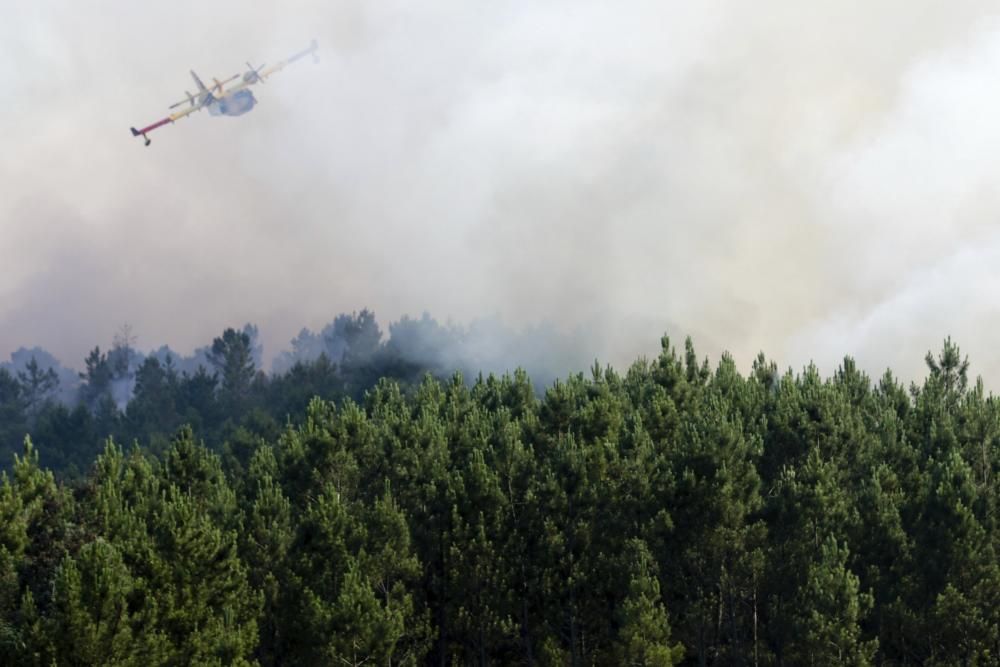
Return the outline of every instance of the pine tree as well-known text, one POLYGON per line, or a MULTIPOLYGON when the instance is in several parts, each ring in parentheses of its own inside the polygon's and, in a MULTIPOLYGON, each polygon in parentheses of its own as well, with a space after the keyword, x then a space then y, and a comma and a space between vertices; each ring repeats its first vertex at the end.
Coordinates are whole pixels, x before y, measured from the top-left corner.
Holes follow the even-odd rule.
POLYGON ((31 418, 35 418, 46 402, 50 400, 53 392, 58 388, 59 378, 54 369, 50 367, 44 372, 33 355, 23 371, 19 371, 17 377, 22 389, 23 400, 26 414, 31 418))
POLYGON ((258 622, 260 640, 255 655, 262 665, 281 665, 286 661, 284 640, 285 616, 294 612, 289 598, 290 575, 288 557, 294 535, 291 503, 275 479, 278 474, 277 462, 270 446, 257 449, 249 463, 247 495, 243 503, 249 507, 243 528, 240 532, 240 553, 248 568, 248 576, 251 586, 262 593, 263 602, 258 622))
POLYGON ((28 422, 22 385, 6 368, 0 368, 0 456, 3 456, 2 467, 8 466, 28 431, 28 422))
POLYGON ((95 347, 88 355, 85 360, 86 371, 80 374, 83 383, 80 388, 80 394, 81 400, 91 411, 95 411, 102 400, 110 397, 111 388, 113 379, 113 370, 107 355, 100 352, 100 347, 95 347))
POLYGON ((616 664, 640 667, 669 667, 680 662, 684 654, 684 647, 680 644, 670 645, 670 627, 665 609, 660 600, 660 590, 654 561, 645 543, 635 538, 627 546, 629 581, 628 592, 620 607, 618 637, 615 654, 616 664))
POLYGON ((136 621, 128 607, 136 585, 117 549, 105 540, 99 538, 83 546, 75 559, 67 556, 55 574, 52 611, 48 624, 50 629, 56 662, 61 665, 88 665, 127 666, 148 664, 166 659, 163 637, 152 633, 133 634, 133 625, 136 621))
POLYGON ((849 550, 832 537, 828 537, 821 546, 818 559, 809 566, 805 581, 797 592, 793 614, 795 634, 786 652, 792 664, 815 665, 870 665, 878 645, 877 640, 864 640, 859 625, 872 607, 873 601, 871 594, 859 591, 859 579, 846 567, 849 550))
POLYGON ((246 406, 255 372, 255 364, 251 336, 247 331, 237 331, 231 327, 224 331, 223 336, 214 338, 208 357, 210 362, 221 377, 221 385, 222 399, 231 414, 236 414, 246 406))

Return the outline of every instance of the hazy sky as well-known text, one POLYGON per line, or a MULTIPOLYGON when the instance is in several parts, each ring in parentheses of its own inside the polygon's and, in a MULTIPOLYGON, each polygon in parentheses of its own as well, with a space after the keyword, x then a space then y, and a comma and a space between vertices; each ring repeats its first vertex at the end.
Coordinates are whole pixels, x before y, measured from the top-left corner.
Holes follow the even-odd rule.
POLYGON ((20 345, 42 345, 73 366, 128 321, 145 349, 167 343, 184 352, 243 322, 257 322, 271 356, 303 326, 318 328, 340 312, 372 307, 382 321, 425 311, 460 322, 493 315, 516 327, 547 321, 589 333, 595 357, 620 362, 657 349, 659 334, 692 335, 701 353, 731 351, 744 369, 761 349, 785 368, 815 360, 826 374, 848 353, 874 374, 889 365, 908 377, 922 375, 922 355, 950 333, 992 387, 1000 384, 1000 189, 1000 26, 995 1, 943 0, 524 2, 283 1, 255 2, 0 0, 0 131, 0 360, 20 345), (259 107, 237 119, 200 114, 153 132, 149 149, 127 129, 157 121, 192 85, 187 70, 221 78, 288 56, 314 39, 320 42, 321 64, 301 61, 255 89, 259 107))

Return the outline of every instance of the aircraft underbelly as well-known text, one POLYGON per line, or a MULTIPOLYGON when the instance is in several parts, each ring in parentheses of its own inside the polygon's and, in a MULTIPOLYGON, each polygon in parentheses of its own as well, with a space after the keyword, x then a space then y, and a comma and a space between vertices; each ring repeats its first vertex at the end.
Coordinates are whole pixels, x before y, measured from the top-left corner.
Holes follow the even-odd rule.
POLYGON ((218 115, 239 116, 251 110, 256 102, 252 92, 248 90, 242 90, 221 98, 209 106, 209 111, 211 115, 218 115))

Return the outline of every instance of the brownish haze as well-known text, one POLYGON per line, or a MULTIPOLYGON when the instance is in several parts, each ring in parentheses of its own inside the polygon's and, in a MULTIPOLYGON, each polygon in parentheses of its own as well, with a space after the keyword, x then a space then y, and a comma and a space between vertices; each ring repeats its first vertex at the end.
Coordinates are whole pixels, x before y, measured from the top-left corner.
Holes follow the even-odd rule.
POLYGON ((304 325, 317 328, 338 312, 369 306, 384 320, 423 311, 462 322, 495 314, 514 326, 547 321, 589 333, 594 354, 617 363, 655 350, 660 331, 693 335, 700 351, 715 355, 728 348, 744 368, 761 348, 782 365, 799 366, 814 358, 827 373, 848 352, 874 374, 889 366, 915 378, 924 352, 951 334, 987 378, 1000 376, 998 287, 1000 203, 1000 29, 994 3, 965 1, 783 2, 325 2, 173 2, 161 8, 124 0, 7 2, 0 25, 0 130, 0 359, 19 345, 43 345, 73 365, 127 320, 145 347, 167 342, 181 351, 208 342, 226 326, 256 321, 272 355, 304 325), (157 120, 192 86, 187 71, 220 78, 301 50, 316 37, 323 61, 294 65, 255 90, 260 106, 240 118, 211 118, 206 112, 155 132, 148 150, 127 129, 157 120))

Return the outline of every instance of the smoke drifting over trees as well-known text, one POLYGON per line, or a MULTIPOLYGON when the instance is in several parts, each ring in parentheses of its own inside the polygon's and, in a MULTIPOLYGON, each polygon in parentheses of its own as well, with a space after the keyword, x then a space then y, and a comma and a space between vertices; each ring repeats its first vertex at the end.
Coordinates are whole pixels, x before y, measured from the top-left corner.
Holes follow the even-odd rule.
MULTIPOLYGON (((132 327, 122 326, 105 352, 99 345, 88 352, 80 372, 67 368, 42 348, 21 349, 0 365, 5 389, 0 399, 11 417, 0 440, 2 452, 18 451, 25 431, 35 434, 44 463, 58 470, 73 463, 45 444, 48 440, 85 444, 82 451, 91 453, 107 435, 162 443, 180 424, 196 424, 210 443, 219 444, 256 407, 276 425, 287 415, 300 412, 314 394, 332 400, 349 396, 359 400, 382 376, 415 386, 427 373, 444 380, 458 371, 471 383, 479 374, 505 374, 522 367, 532 373, 540 389, 571 372, 582 370, 595 360, 586 356, 582 334, 569 335, 541 327, 517 332, 494 321, 480 321, 469 327, 440 323, 426 314, 418 318, 403 317, 383 331, 372 311, 339 315, 316 333, 304 328, 290 343, 290 347, 275 356, 269 375, 263 368, 264 351, 256 325, 226 329, 209 344, 197 348, 189 355, 178 354, 165 344, 145 354, 132 327)), ((81 465, 86 457, 72 456, 81 465)))
POLYGON ((908 379, 921 376, 921 354, 948 333, 961 339, 989 377, 1000 377, 1000 354, 988 333, 997 328, 998 201, 994 184, 1000 158, 999 34, 993 3, 982 0, 878 0, 868 3, 717 0, 709 3, 588 0, 483 4, 293 0, 289 3, 180 0, 157 7, 112 0, 93 13, 68 0, 15 3, 0 26, 0 85, 16 103, 1 110, 8 143, 1 157, 0 356, 27 344, 39 344, 65 360, 85 357, 85 341, 106 339, 115 323, 127 321, 185 351, 205 343, 227 323, 255 322, 268 350, 279 350, 305 325, 318 332, 332 313, 364 303, 389 320, 424 310, 464 324, 495 315, 516 329, 540 322, 587 332, 589 354, 621 363, 656 351, 648 331, 690 335, 715 357, 728 348, 744 371, 762 348, 796 369, 812 361, 829 370, 848 352, 871 374, 888 364, 908 379), (127 126, 157 117, 189 83, 187 69, 225 77, 246 62, 287 56, 316 37, 323 59, 269 80, 253 113, 236 119, 194 117, 164 129, 149 151, 129 135, 127 126))
MULTIPOLYGON (((404 317, 382 330, 372 311, 363 310, 359 313, 339 315, 316 333, 304 327, 289 343, 289 347, 273 355, 270 372, 276 375, 286 374, 296 363, 314 363, 322 354, 334 362, 370 363, 377 357, 390 358, 437 375, 446 375, 459 371, 471 377, 479 373, 503 374, 519 367, 528 370, 544 384, 591 363, 584 346, 585 332, 561 332, 550 326, 540 326, 517 331, 496 320, 479 320, 467 327, 439 322, 426 313, 418 318, 404 317)), ((51 371, 58 377, 53 393, 60 402, 72 404, 81 399, 81 379, 101 388, 83 388, 84 392, 103 393, 106 382, 114 386, 113 395, 120 408, 131 397, 135 373, 146 359, 154 358, 163 366, 169 364, 179 374, 195 374, 200 368, 222 371, 219 354, 211 344, 199 347, 187 356, 175 351, 167 344, 145 353, 136 345, 137 337, 123 338, 119 331, 106 355, 95 347, 84 361, 86 372, 82 374, 64 365, 49 352, 39 347, 18 349, 1 367, 14 374, 23 373, 34 360, 42 371, 51 371)), ((265 354, 257 325, 245 324, 239 333, 247 337, 249 359, 256 371, 263 371, 265 354)))
POLYGON ((987 391, 1000 377, 1000 195, 1000 33, 995 0, 787 0, 472 2, 329 0, 170 2, 39 0, 5 3, 0 22, 0 88, 13 103, 0 106, 0 356, 0 486, 0 664, 761 664, 995 664, 1000 654, 1000 401, 987 391), (273 62, 317 39, 322 60, 269 80, 253 113, 235 119, 195 117, 160 130, 148 151, 126 128, 160 116, 188 84, 188 69, 225 78, 246 61, 273 62), (692 336, 717 364, 662 341, 659 332, 692 336), (961 340, 986 380, 975 382, 953 341, 925 357, 948 332, 961 340), (363 302, 386 318, 380 326, 370 311, 329 316, 363 302))

